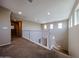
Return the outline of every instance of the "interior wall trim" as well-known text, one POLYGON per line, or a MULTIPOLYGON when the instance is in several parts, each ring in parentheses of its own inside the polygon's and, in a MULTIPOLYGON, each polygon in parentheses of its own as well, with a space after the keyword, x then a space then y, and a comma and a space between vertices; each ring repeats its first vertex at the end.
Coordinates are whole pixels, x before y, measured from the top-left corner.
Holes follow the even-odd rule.
POLYGON ((0 46, 4 46, 12 44, 10 43, 12 42, 7 42, 9 43, 1 44, 0 46))

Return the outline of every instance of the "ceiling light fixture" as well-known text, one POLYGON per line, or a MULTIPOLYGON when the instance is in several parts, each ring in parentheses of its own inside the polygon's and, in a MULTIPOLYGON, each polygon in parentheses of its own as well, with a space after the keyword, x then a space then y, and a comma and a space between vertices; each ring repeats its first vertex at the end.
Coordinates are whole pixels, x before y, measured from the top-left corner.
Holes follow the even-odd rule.
POLYGON ((20 15, 23 13, 20 11, 17 13, 20 15))
POLYGON ((50 15, 50 12, 48 12, 48 15, 50 15))

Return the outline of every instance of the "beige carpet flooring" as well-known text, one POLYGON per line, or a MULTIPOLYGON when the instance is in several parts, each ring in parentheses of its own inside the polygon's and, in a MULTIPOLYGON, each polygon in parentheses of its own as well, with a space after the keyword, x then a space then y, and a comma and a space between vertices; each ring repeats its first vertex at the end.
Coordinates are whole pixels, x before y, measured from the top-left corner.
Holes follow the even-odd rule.
POLYGON ((33 43, 25 39, 21 38, 13 38, 12 44, 7 46, 0 47, 0 57, 4 57, 17 58, 54 58, 55 57, 54 52, 52 52, 48 50, 33 43))

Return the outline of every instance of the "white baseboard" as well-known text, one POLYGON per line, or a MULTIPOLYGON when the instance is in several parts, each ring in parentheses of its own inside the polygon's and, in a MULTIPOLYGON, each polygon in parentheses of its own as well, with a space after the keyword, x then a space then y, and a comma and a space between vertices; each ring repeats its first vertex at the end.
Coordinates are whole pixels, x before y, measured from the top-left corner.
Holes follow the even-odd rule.
MULTIPOLYGON (((47 47, 39 43, 35 42, 30 39, 27 39, 30 41, 44 48, 48 50, 52 50, 47 47)), ((28 38, 22 37, 26 39, 28 38)))
POLYGON ((10 41, 9 43, 1 44, 0 46, 4 46, 12 44, 11 43, 10 41))

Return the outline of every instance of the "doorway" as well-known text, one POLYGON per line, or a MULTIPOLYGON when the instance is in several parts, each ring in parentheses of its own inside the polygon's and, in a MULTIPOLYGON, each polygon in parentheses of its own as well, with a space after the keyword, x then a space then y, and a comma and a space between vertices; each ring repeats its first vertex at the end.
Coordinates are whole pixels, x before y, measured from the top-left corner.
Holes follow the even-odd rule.
POLYGON ((11 27, 12 25, 11 34, 12 39, 13 38, 18 37, 22 37, 22 21, 11 21, 11 27))

